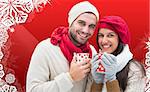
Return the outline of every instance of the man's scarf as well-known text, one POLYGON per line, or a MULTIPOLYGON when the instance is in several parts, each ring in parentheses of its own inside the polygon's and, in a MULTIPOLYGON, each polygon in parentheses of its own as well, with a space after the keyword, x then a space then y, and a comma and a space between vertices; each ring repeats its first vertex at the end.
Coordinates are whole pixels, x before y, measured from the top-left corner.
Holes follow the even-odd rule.
POLYGON ((56 28, 52 34, 51 36, 51 40, 50 40, 53 45, 58 45, 63 53, 65 57, 66 57, 69 62, 69 64, 70 64, 73 58, 73 55, 74 51, 76 53, 89 53, 91 58, 92 54, 92 52, 90 46, 90 44, 88 42, 85 44, 79 47, 75 46, 71 40, 70 39, 68 35, 68 28, 62 27, 58 27, 60 28, 56 28))

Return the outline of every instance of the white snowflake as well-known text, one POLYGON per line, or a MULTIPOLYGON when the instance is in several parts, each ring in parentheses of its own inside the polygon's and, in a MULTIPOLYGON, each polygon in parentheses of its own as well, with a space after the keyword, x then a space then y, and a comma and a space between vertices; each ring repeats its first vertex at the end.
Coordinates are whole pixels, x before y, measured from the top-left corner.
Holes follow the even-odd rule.
POLYGON ((146 58, 150 58, 150 52, 149 50, 146 54, 146 58))
POLYGON ((144 92, 150 92, 150 79, 146 79, 146 83, 145 90, 144 92))
POLYGON ((7 30, 4 30, 0 28, 0 47, 2 47, 9 37, 7 30))
POLYGON ((15 24, 16 23, 23 23, 27 20, 28 14, 29 13, 33 10, 33 5, 32 0, 0 0, 0 18, 2 19, 1 21, 3 24, 4 25, 8 27, 9 27, 15 24))
POLYGON ((148 42, 146 42, 147 47, 145 47, 149 49, 147 50, 150 50, 150 36, 148 39, 148 42))
POLYGON ((1 29, 5 30, 9 28, 9 26, 4 25, 4 22, 3 24, 2 19, 0 19, 0 29, 1 29))
POLYGON ((15 75, 11 73, 10 73, 6 75, 5 79, 7 83, 11 84, 15 82, 15 75))
POLYGON ((5 86, 2 86, 3 91, 5 92, 9 92, 9 87, 11 87, 7 84, 3 85, 5 86))
POLYGON ((150 36, 148 39, 148 42, 146 42, 146 46, 147 44, 146 49, 147 47, 148 51, 145 56, 146 57, 145 62, 145 63, 147 67, 146 72, 147 80, 146 81, 146 85, 145 92, 150 92, 150 36))
POLYGON ((0 88, 0 92, 18 92, 16 87, 15 86, 11 86, 7 84, 5 84, 1 87, 0 88))
POLYGON ((3 70, 3 66, 4 65, 0 64, 0 70, 3 70))
POLYGON ((49 0, 33 0, 33 4, 37 11, 39 11, 38 8, 42 8, 41 4, 42 6, 42 4, 47 5, 45 4, 50 3, 49 0))
POLYGON ((0 62, 2 60, 3 56, 4 56, 2 51, 1 50, 1 49, 7 41, 7 40, 9 37, 8 33, 6 28, 0 28, 0 62))
POLYGON ((148 79, 150 79, 150 68, 149 66, 146 70, 146 74, 148 79))
POLYGON ((147 47, 148 51, 145 56, 146 60, 145 58, 145 64, 148 66, 150 66, 150 36, 148 39, 148 42, 146 42, 146 46, 147 44, 146 49, 147 47))
POLYGON ((145 61, 146 66, 150 66, 150 58, 146 58, 145 61))
POLYGON ((17 88, 14 86, 10 86, 10 88, 9 92, 17 92, 17 88))
POLYGON ((1 46, 0 49, 0 63, 3 57, 4 56, 2 51, 1 50, 1 46))
MULTIPOLYGON (((0 79, 0 87, 5 86, 3 85, 8 84, 2 79, 0 79)), ((0 92, 1 92, 1 91, 0 90, 0 92)))
POLYGON ((5 74, 3 70, 0 70, 0 78, 2 78, 5 74))

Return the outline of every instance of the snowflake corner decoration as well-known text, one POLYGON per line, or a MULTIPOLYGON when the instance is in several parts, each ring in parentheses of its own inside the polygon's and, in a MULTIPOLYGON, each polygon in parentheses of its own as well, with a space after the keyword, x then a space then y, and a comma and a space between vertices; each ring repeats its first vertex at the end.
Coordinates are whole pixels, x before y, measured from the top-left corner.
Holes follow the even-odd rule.
POLYGON ((45 5, 50 1, 46 0, 0 0, 0 92, 17 92, 19 91, 15 84, 16 81, 17 83, 17 77, 16 79, 15 74, 9 72, 8 74, 5 70, 5 67, 2 62, 5 55, 4 55, 2 51, 2 47, 4 47, 9 37, 8 32, 8 28, 10 32, 14 32, 13 26, 17 25, 15 24, 25 23, 28 18, 30 12, 31 13, 35 7, 37 11, 38 9, 43 7, 40 5, 45 5))
POLYGON ((25 21, 26 21, 28 17, 28 13, 30 13, 33 9, 33 7, 32 0, 0 0, 0 18, 2 19, 1 21, 3 25, 9 27, 17 23, 17 24, 20 23, 25 23, 25 21))
POLYGON ((25 23, 28 17, 28 14, 36 8, 37 12, 38 10, 38 8, 42 8, 41 4, 42 5, 47 5, 45 4, 49 3, 49 0, 0 0, 0 28, 9 28, 14 25, 17 24, 21 23, 25 23))

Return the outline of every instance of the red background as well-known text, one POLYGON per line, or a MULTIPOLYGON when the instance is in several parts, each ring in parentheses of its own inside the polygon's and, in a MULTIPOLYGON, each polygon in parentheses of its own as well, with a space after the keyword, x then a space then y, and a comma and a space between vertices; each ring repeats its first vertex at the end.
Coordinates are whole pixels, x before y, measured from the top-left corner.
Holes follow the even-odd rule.
MULTIPOLYGON (((19 58, 16 59, 16 65, 20 67, 15 68, 17 76, 23 86, 25 85, 26 72, 27 72, 29 61, 35 46, 36 46, 38 42, 50 37, 50 35, 55 28, 59 26, 68 26, 67 17, 68 19, 68 13, 71 7, 76 3, 84 0, 52 0, 50 6, 48 3, 39 13, 35 12, 32 12, 29 17, 27 23, 21 25, 21 26, 22 27, 16 26, 16 31, 15 35, 12 36, 14 42, 18 43, 20 45, 14 45, 12 52, 13 53, 17 56, 18 54, 19 58)), ((100 13, 100 17, 102 17, 106 15, 118 15, 124 18, 126 21, 128 23, 131 35, 131 42, 130 47, 135 56, 138 60, 142 61, 144 60, 146 51, 145 46, 145 41, 147 41, 147 37, 149 33, 149 0, 89 0, 90 2, 96 6, 100 13)), ((95 39, 95 35, 90 39, 91 44, 96 45, 96 43, 94 43, 95 39)))

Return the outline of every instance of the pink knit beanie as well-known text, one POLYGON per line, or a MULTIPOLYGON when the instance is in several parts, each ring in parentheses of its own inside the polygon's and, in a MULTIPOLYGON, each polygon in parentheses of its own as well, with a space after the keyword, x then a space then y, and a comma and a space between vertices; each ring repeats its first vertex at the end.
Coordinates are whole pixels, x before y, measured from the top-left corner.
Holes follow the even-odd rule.
POLYGON ((124 44, 129 44, 130 38, 129 29, 127 24, 121 17, 117 16, 106 16, 100 19, 100 24, 98 25, 98 29, 101 28, 107 28, 111 30, 112 30, 118 34, 121 40, 124 44))

